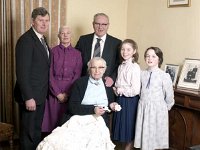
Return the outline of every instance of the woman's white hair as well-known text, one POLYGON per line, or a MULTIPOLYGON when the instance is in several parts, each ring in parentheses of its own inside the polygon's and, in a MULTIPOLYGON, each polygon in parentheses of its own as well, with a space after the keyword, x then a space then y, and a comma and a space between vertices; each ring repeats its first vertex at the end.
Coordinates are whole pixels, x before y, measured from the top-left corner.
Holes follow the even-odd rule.
POLYGON ((103 63, 103 67, 105 67, 106 69, 107 65, 106 62, 103 58, 99 57, 93 57, 87 64, 88 68, 88 72, 93 62, 97 61, 101 61, 103 63))
POLYGON ((66 25, 62 26, 59 28, 59 35, 62 31, 62 30, 66 28, 70 30, 71 31, 70 27, 66 25))

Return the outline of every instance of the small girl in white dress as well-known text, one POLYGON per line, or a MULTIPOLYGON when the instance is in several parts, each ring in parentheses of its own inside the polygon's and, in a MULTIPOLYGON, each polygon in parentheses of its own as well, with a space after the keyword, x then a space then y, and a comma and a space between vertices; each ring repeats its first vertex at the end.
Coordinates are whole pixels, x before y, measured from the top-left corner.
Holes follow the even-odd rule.
POLYGON ((144 55, 145 61, 149 68, 141 72, 141 92, 138 107, 136 126, 136 131, 135 136, 134 147, 144 150, 167 149, 169 146, 168 139, 169 141, 168 132, 168 112, 174 104, 174 93, 173 88, 172 81, 169 74, 160 69, 160 67, 163 61, 163 54, 161 50, 157 47, 151 47, 146 50, 144 55))

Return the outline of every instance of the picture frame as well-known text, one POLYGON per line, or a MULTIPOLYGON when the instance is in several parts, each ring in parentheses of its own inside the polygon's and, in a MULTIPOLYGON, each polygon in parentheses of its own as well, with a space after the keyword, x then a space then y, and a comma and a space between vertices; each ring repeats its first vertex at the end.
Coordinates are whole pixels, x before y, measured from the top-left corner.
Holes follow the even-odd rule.
POLYGON ((177 82, 177 78, 179 71, 179 65, 171 64, 166 64, 164 70, 167 74, 168 72, 172 80, 173 86, 175 86, 177 82))
POLYGON ((191 0, 168 0, 168 7, 189 7, 191 3, 191 0))
POLYGON ((181 72, 179 80, 177 87, 178 88, 186 89, 195 91, 199 91, 200 89, 200 59, 194 59, 186 58, 182 69, 181 72))

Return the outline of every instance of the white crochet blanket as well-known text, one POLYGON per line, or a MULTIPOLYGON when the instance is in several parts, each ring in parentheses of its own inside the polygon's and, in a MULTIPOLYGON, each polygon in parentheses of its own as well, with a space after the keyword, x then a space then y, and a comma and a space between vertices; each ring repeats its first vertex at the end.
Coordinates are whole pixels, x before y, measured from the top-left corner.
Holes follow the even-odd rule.
POLYGON ((36 150, 114 150, 115 145, 114 145, 110 139, 110 135, 109 130, 106 125, 103 118, 101 116, 99 117, 92 115, 81 116, 75 115, 75 116, 71 117, 69 121, 68 121, 63 125, 54 129, 52 133, 41 141, 36 150))

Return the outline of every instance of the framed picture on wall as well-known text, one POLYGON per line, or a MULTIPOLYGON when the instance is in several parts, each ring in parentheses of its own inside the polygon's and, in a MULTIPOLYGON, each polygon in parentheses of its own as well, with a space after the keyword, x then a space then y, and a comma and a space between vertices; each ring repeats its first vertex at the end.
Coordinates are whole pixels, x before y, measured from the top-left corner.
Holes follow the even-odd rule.
POLYGON ((164 69, 167 74, 168 72, 172 80, 173 86, 177 85, 176 84, 177 78, 179 71, 179 65, 171 64, 166 64, 165 67, 165 69, 164 69))
POLYGON ((179 80, 177 87, 178 88, 188 89, 190 90, 199 91, 200 85, 200 59, 192 59, 186 58, 182 69, 181 72, 179 80))
POLYGON ((189 7, 191 2, 190 1, 192 0, 168 0, 168 7, 189 7))

